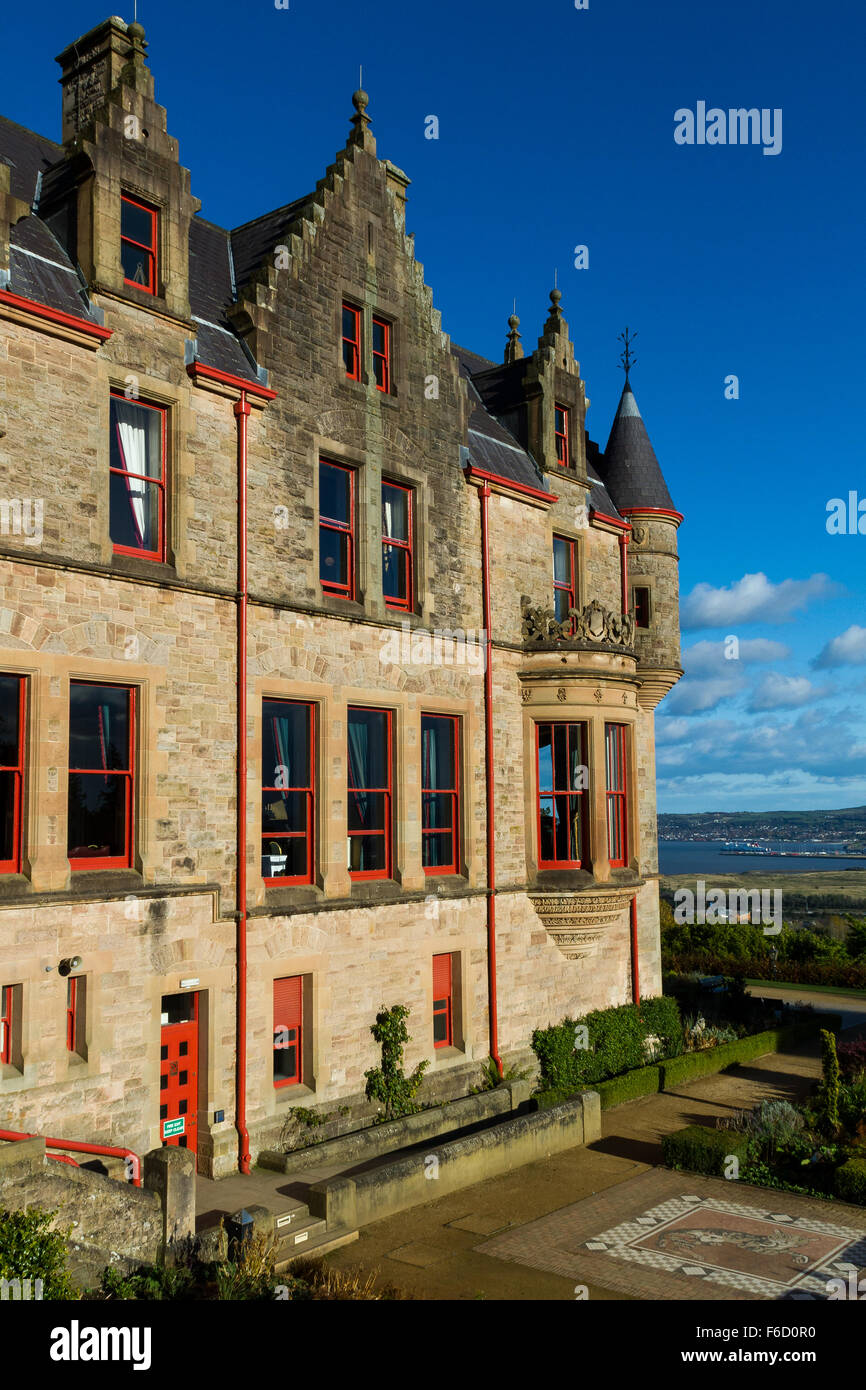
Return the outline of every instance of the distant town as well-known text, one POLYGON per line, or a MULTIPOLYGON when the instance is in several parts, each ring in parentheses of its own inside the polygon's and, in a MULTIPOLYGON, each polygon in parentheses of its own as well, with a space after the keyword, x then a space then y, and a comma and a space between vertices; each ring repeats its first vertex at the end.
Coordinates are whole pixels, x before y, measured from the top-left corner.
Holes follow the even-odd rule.
POLYGON ((826 855, 866 854, 866 806, 833 810, 741 812, 661 813, 658 818, 659 840, 682 842, 724 842, 731 853, 796 853, 799 847, 826 855))

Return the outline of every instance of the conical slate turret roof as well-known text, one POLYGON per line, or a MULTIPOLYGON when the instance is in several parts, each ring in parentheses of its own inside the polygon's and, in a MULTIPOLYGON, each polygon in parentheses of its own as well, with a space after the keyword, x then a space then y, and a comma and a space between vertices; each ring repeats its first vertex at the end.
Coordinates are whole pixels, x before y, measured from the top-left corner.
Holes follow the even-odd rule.
POLYGON ((604 456, 598 465, 606 488, 619 510, 647 507, 674 511, 675 509, 627 376, 604 456))

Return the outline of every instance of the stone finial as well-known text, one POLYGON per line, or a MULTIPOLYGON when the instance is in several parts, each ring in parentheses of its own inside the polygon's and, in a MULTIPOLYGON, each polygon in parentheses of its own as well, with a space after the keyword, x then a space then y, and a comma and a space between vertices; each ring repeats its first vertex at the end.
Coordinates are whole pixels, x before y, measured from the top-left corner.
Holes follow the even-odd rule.
POLYGON ((371 123, 366 111, 369 101, 368 93, 360 88, 353 94, 352 101, 356 114, 350 119, 353 129, 349 137, 349 142, 375 153, 375 140, 369 127, 371 123))
POLYGON ((520 340, 521 336, 518 330, 520 321, 514 312, 508 319, 509 329, 505 353, 505 363, 509 364, 524 357, 524 350, 520 340))

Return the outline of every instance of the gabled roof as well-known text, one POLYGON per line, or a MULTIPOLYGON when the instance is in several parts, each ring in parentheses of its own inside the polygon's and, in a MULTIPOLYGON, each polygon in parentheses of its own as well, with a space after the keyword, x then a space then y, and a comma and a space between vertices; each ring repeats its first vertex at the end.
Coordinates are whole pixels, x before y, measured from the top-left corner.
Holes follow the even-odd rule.
POLYGON ((621 511, 644 507, 671 511, 675 509, 631 387, 627 378, 603 457, 599 462, 599 471, 608 492, 621 511))

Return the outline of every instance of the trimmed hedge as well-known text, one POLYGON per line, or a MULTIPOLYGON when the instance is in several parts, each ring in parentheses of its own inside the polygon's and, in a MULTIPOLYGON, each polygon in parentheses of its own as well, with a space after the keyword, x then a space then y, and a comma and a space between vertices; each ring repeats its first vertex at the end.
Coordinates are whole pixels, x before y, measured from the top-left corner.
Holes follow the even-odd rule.
POLYGON ((866 1158, 850 1158, 836 1170, 834 1181, 834 1188, 836 1196, 841 1200, 851 1203, 866 1206, 866 1158))
POLYGON ((564 1019, 560 1024, 533 1031, 532 1047, 539 1061, 543 1089, 572 1093, 644 1066, 646 1062, 645 1040, 652 1035, 660 1038, 663 1053, 676 1053, 682 1048, 682 1025, 677 1001, 667 997, 641 1000, 640 1007, 630 1004, 592 1012, 579 1019, 564 1019), (588 1048, 575 1048, 576 1028, 586 1025, 588 1036, 588 1048))
POLYGON ((621 1076, 597 1083, 592 1087, 600 1096, 602 1109, 610 1108, 624 1102, 650 1094, 656 1093, 662 1090, 661 1068, 657 1065, 651 1065, 628 1072, 621 1076))
POLYGON ((693 1125, 662 1137, 662 1147, 665 1164, 669 1167, 682 1169, 711 1176, 724 1176, 726 1161, 733 1155, 744 1166, 747 1160, 749 1139, 747 1135, 733 1131, 709 1129, 699 1125, 693 1125))
MULTIPOLYGON (((663 970, 684 974, 696 972, 705 975, 743 975, 751 978, 766 979, 769 972, 769 958, 763 956, 741 957, 723 955, 710 951, 672 952, 665 949, 663 935, 662 940, 663 970)), ((777 984, 818 984, 841 987, 849 986, 859 990, 866 989, 866 964, 835 959, 804 962, 785 960, 778 963, 779 978, 777 984)))
POLYGON ((666 1090, 701 1076, 721 1071, 729 1066, 749 1061, 770 1052, 782 1051, 803 1041, 814 1035, 823 1027, 837 1032, 841 1027, 841 1019, 838 1015, 824 1014, 813 1014, 807 1020, 783 1029, 770 1030, 710 1049, 689 1053, 659 1064, 662 1075, 662 1089, 666 1090))

